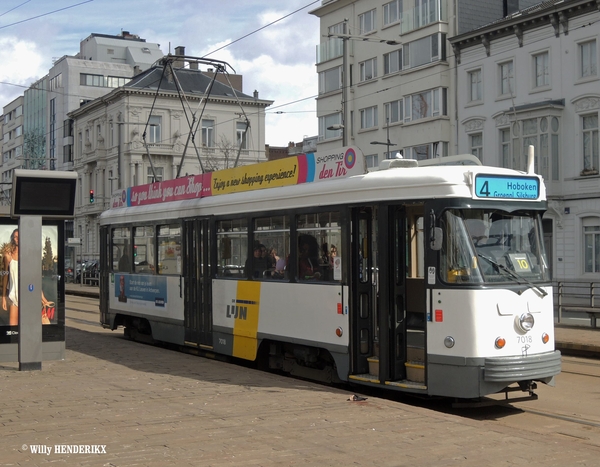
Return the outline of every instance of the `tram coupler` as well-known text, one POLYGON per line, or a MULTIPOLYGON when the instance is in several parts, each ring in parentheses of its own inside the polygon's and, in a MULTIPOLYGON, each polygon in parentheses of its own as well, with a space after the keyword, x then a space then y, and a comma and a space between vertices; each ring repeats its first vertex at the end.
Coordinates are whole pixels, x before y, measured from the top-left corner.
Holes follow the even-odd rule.
POLYGON ((538 396, 534 391, 537 387, 537 383, 530 381, 526 382, 520 382, 518 388, 517 386, 511 387, 507 387, 502 391, 505 395, 505 399, 498 399, 484 398, 476 400, 469 400, 457 401, 452 404, 452 408, 475 408, 499 405, 508 405, 517 402, 521 402, 537 400, 538 396), (528 392, 527 396, 518 397, 509 399, 509 393, 513 392, 528 392))

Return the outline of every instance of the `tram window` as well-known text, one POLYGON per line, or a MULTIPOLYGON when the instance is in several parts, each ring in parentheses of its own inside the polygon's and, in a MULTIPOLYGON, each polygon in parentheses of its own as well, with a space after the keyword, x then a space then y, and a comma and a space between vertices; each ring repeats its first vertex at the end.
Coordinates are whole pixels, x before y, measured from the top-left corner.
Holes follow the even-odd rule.
POLYGON ((157 273, 165 275, 168 274, 181 274, 182 270, 181 225, 177 224, 171 224, 167 225, 160 225, 157 227, 158 237, 158 266, 157 273))
POLYGON ((130 246, 130 239, 131 235, 129 227, 121 227, 119 228, 112 229, 111 239, 112 245, 112 270, 119 272, 130 272, 131 268, 131 263, 130 259, 131 253, 129 246, 130 246))
POLYGON ((247 277, 244 268, 248 253, 248 232, 246 219, 234 219, 232 220, 218 221, 216 225, 217 249, 217 277, 242 278, 247 277))
POLYGON ((298 276, 300 280, 313 280, 333 282, 342 282, 342 266, 343 262, 341 243, 341 213, 333 211, 300 215, 297 220, 298 244, 298 276))
POLYGON ((260 252, 260 257, 252 257, 252 276, 258 279, 273 279, 280 280, 288 277, 287 272, 287 267, 290 248, 290 234, 289 219, 285 216, 272 216, 274 217, 259 218, 254 220, 254 248, 259 248, 260 252))
POLYGON ((145 274, 153 274, 155 269, 154 252, 154 227, 152 226, 134 227, 134 236, 133 259, 134 272, 145 274))

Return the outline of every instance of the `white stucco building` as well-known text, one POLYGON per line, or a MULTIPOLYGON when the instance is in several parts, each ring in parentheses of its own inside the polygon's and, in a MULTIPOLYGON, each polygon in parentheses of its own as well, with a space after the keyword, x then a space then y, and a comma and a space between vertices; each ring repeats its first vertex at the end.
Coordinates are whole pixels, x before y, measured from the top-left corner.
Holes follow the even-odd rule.
POLYGON ((125 188, 174 178, 234 166, 239 155, 238 165, 265 161, 265 109, 272 101, 258 99, 258 92, 248 95, 218 81, 214 82, 209 96, 204 96, 213 74, 200 71, 195 63, 181 62, 171 75, 169 66, 163 76, 164 65, 159 65, 139 74, 125 85, 69 113, 74 143, 74 156, 73 165, 79 176, 76 202, 74 236, 82 239, 82 255, 88 258, 96 258, 99 253, 97 239, 99 214, 109 207, 112 194, 125 188), (185 98, 180 101, 176 83, 184 90, 185 98), (94 202, 90 203, 90 190, 94 191, 94 202), (188 139, 191 133, 195 140, 188 139), (189 129, 193 121, 194 130, 189 129))
POLYGON ((457 130, 458 152, 477 154, 485 164, 509 167, 524 170, 528 145, 534 145, 537 158, 536 171, 544 176, 550 206, 544 217, 547 250, 555 279, 599 280, 600 276, 600 201, 599 146, 600 78, 598 67, 598 49, 600 12, 596 0, 555 0, 546 2, 470 32, 449 38, 457 60, 457 130))
POLYGON ((317 114, 319 121, 319 150, 348 145, 359 146, 366 156, 368 167, 375 168, 382 159, 393 157, 400 151, 405 158, 426 159, 457 154, 454 92, 456 75, 453 53, 447 46, 447 38, 501 18, 510 12, 534 4, 536 0, 324 0, 321 6, 310 13, 320 18, 321 41, 317 48, 317 72, 319 76, 319 95, 317 99, 317 114))

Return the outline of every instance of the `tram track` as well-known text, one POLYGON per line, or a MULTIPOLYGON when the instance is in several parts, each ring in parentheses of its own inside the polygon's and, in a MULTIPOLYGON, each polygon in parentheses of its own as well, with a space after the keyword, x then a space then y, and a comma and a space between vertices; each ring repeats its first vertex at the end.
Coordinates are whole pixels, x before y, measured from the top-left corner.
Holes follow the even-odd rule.
POLYGON ((577 424, 591 427, 600 428, 600 422, 583 419, 584 418, 559 414, 548 411, 541 410, 529 408, 517 407, 513 407, 513 409, 532 414, 553 419, 564 421, 577 424))

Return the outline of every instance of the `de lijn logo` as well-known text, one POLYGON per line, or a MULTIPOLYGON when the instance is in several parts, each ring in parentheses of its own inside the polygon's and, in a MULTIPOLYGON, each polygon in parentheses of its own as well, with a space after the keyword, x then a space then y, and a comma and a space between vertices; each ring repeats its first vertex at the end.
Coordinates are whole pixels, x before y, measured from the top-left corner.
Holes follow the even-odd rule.
POLYGON ((258 303, 255 301, 234 299, 232 301, 233 305, 227 305, 226 313, 226 317, 229 318, 243 320, 247 320, 248 308, 249 305, 255 305, 258 303))

